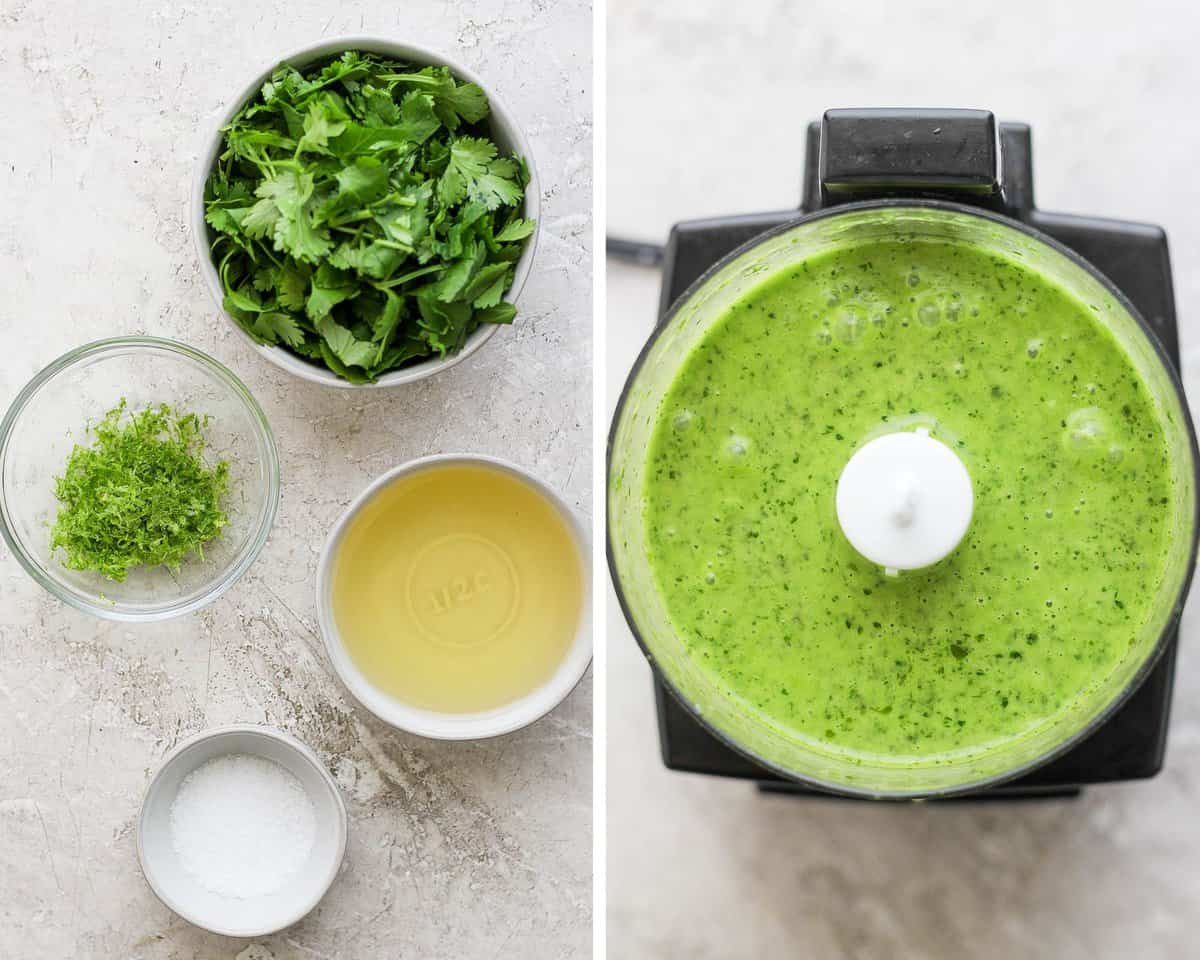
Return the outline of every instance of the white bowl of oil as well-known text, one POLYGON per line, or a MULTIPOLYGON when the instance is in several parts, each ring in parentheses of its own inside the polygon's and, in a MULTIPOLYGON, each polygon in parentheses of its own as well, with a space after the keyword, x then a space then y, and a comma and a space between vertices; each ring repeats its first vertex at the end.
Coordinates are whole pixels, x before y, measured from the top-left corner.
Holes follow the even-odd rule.
POLYGON ((329 535, 318 566, 318 619, 329 657, 342 682, 361 704, 393 727, 434 739, 467 740, 502 735, 530 724, 557 706, 584 676, 592 656, 590 546, 586 530, 558 493, 517 465, 482 455, 448 454, 421 458, 397 467, 377 479, 350 504, 329 535))

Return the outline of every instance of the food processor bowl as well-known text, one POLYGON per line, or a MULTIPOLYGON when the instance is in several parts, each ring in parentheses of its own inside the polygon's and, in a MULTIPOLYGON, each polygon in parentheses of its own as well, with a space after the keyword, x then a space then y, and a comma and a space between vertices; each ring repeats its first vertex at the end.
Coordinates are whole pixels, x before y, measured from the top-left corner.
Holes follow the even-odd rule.
POLYGON ((1093 732, 1135 691, 1156 663, 1180 614, 1195 562, 1197 535, 1197 453, 1195 436, 1180 383, 1156 338, 1126 298, 1100 272, 1062 244, 1017 220, 959 203, 925 199, 885 199, 843 204, 818 211, 757 237, 718 263, 680 298, 647 343, 630 374, 616 412, 609 437, 607 502, 610 569, 626 618, 656 673, 679 702, 713 735, 769 771, 806 785, 851 796, 898 799, 960 795, 1011 780, 1057 757, 1093 732), (1169 505, 1169 545, 1151 614, 1116 668, 1077 695, 1031 732, 977 749, 920 761, 845 753, 769 721, 723 687, 719 679, 691 656, 672 623, 651 568, 644 517, 646 455, 662 401, 690 352, 740 297, 779 272, 832 248, 892 240, 960 243, 1033 270, 1089 308, 1123 348, 1152 397, 1168 447, 1174 495, 1169 505))

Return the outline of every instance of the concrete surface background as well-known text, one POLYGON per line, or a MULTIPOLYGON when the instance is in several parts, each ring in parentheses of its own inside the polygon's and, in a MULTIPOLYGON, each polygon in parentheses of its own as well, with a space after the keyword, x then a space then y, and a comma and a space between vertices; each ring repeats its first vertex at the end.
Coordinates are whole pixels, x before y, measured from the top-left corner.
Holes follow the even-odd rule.
MULTIPOLYGON (((1153 781, 1090 790, 1077 803, 943 808, 862 806, 757 796, 751 786, 666 772, 659 762, 648 671, 610 596, 608 733, 609 953, 644 960, 734 960, 785 957, 866 960, 961 958, 1177 958, 1198 956, 1194 930, 1200 887, 1200 659, 1194 601, 1185 618, 1166 770, 1153 781)), ((804 124, 831 106, 978 106, 1033 125, 1036 189, 1041 207, 1162 223, 1171 238, 1188 389, 1200 401, 1200 180, 1194 172, 1200 137, 1194 114, 1200 69, 1195 53, 1200 14, 1184 3, 879 3, 689 0, 609 0, 608 158, 609 232, 659 241, 678 219, 787 207, 798 202, 804 124)), ((608 263, 607 391, 610 407, 654 319, 659 284, 656 273, 608 263)))
POLYGON ((508 957, 557 959, 591 956, 591 679, 550 716, 519 734, 477 744, 439 744, 393 732, 352 706, 333 677, 315 628, 313 590, 317 551, 331 522, 366 483, 396 462, 437 451, 479 451, 515 459, 559 489, 586 519, 591 510, 591 12, 587 1, 433 0, 404 4, 296 0, 91 3, 80 0, 0 0, 0 345, 0 404, 6 405, 35 371, 80 342, 118 334, 146 333, 180 338, 233 367, 258 397, 273 424, 281 455, 284 490, 273 536, 246 579, 202 614, 158 625, 133 627, 98 622, 52 601, 0 547, 0 957, 47 958, 445 960, 508 957), (318 36, 374 32, 450 50, 499 89, 529 133, 544 184, 544 222, 539 255, 515 325, 460 367, 412 388, 368 393, 327 390, 294 380, 259 359, 221 318, 200 281, 186 215, 193 156, 211 114, 267 61, 318 36), (206 935, 175 917, 155 900, 137 868, 132 829, 146 783, 171 745, 195 730, 232 721, 268 722, 297 734, 321 755, 343 788, 351 813, 350 846, 342 873, 326 900, 301 925, 254 943, 206 935))

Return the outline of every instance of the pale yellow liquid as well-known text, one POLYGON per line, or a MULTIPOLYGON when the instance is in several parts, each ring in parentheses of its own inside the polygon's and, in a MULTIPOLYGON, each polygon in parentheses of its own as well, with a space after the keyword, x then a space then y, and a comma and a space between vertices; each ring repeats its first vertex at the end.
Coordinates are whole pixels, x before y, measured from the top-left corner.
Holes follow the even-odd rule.
POLYGON ((372 685, 410 705, 440 712, 466 713, 494 709, 522 697, 547 681, 561 664, 579 628, 582 613, 583 577, 581 555, 562 515, 535 488, 499 468, 447 464, 397 479, 363 508, 349 525, 334 560, 332 601, 335 620, 348 654, 372 685))

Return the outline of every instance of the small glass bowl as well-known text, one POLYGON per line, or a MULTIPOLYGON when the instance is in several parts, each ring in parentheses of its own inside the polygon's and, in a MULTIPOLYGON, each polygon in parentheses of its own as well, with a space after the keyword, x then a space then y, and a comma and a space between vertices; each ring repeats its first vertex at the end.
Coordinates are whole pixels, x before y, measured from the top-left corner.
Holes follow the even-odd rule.
POLYGON ((248 390, 230 370, 201 352, 175 341, 146 337, 122 337, 90 343, 69 352, 39 372, 19 394, 0 423, 0 532, 18 561, 35 580, 56 597, 81 610, 103 618, 127 622, 163 620, 199 609, 221 595, 248 569, 266 541, 275 515, 279 493, 279 466, 273 436, 263 411, 248 390), (110 580, 95 572, 69 570, 50 547, 50 534, 58 509, 54 486, 76 444, 89 445, 93 439, 86 429, 124 399, 132 412, 161 403, 211 419, 205 430, 205 459, 228 461, 229 487, 223 504, 229 520, 220 537, 204 546, 203 557, 192 553, 175 573, 163 567, 132 567, 124 583, 110 580))

